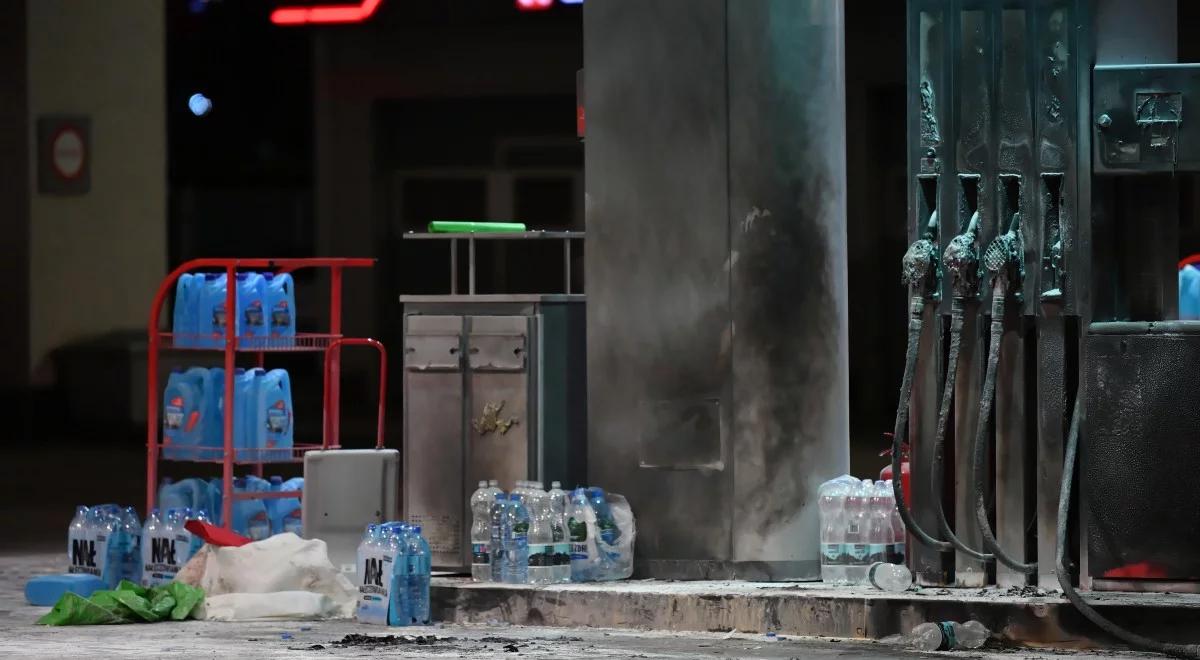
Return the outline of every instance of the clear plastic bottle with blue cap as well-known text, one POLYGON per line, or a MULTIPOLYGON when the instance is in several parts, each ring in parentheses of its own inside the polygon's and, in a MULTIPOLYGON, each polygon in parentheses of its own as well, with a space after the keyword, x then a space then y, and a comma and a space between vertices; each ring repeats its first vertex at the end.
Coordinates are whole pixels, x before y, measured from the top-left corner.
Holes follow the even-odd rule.
POLYGON ((422 528, 418 525, 411 525, 408 529, 408 536, 405 557, 408 567, 408 605, 411 616, 411 622, 416 625, 427 625, 430 621, 430 607, 429 594, 431 570, 431 560, 430 549, 427 542, 422 535, 422 528))
POLYGON ((77 507, 74 516, 69 524, 68 533, 68 542, 67 546, 69 562, 68 573, 89 573, 90 539, 88 521, 89 507, 81 505, 77 507))
POLYGON ((121 578, 137 584, 141 584, 142 578, 142 557, 141 544, 143 532, 141 522, 136 511, 133 507, 126 507, 121 517, 122 547, 121 555, 122 559, 121 578))
POLYGON ((383 527, 393 558, 390 575, 385 577, 388 581, 388 624, 392 626, 406 626, 411 624, 413 614, 409 591, 409 578, 410 564, 407 558, 410 529, 408 525, 401 523, 389 523, 383 527))

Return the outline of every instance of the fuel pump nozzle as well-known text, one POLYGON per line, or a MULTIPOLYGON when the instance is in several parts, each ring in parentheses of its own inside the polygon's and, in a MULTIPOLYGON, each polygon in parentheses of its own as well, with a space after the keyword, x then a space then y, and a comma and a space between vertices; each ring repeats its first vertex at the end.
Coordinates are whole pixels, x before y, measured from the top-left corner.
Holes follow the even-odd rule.
MULTIPOLYGON (((912 243, 902 259, 902 280, 910 293, 907 352, 892 440, 891 458, 893 475, 901 476, 901 446, 906 435, 912 384, 915 373, 926 307, 936 304, 940 299, 940 287, 941 275, 936 238, 938 230, 938 214, 936 210, 931 213, 924 235, 912 243)), ((941 551, 951 551, 954 547, 949 543, 931 537, 914 520, 905 501, 901 478, 894 478, 893 483, 893 492, 899 514, 908 531, 922 543, 941 551)))
POLYGON ((942 498, 944 450, 946 431, 953 403, 959 356, 961 349, 966 302, 978 300, 980 281, 980 260, 978 250, 978 230, 981 215, 976 211, 972 215, 965 231, 951 239, 943 256, 944 267, 951 277, 953 294, 951 315, 950 344, 932 454, 932 464, 930 486, 931 496, 937 515, 939 530, 953 548, 979 561, 991 561, 993 556, 969 547, 958 538, 951 528, 945 514, 942 498))
POLYGON ((984 544, 994 555, 997 560, 1014 570, 1029 574, 1037 572, 1037 563, 1024 563, 1008 555, 1000 546, 993 532, 987 515, 984 468, 988 441, 988 426, 994 402, 996 376, 1004 330, 1004 318, 1009 300, 1018 301, 1022 299, 1021 287, 1024 281, 1023 243, 1020 226, 1020 214, 1014 212, 1008 231, 995 239, 988 247, 983 256, 983 264, 992 279, 992 294, 989 354, 980 402, 980 408, 973 450, 972 478, 976 519, 984 544))

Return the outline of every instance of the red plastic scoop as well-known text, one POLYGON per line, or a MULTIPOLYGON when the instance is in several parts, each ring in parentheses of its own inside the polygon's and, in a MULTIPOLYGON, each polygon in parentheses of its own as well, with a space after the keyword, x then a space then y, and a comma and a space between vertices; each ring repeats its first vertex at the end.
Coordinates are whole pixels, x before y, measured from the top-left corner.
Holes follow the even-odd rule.
POLYGON ((185 527, 188 531, 204 540, 208 544, 221 547, 239 547, 251 543, 251 539, 226 529, 198 520, 193 519, 186 522, 185 527))

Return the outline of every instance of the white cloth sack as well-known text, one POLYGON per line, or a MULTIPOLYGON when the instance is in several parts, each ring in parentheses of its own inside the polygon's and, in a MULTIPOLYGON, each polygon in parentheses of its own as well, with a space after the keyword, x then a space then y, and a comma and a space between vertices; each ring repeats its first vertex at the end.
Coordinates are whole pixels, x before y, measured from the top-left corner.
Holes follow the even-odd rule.
POLYGON ((291 533, 283 533, 240 547, 207 547, 203 574, 197 584, 206 591, 206 600, 203 618, 224 620, 348 618, 353 616, 358 592, 349 580, 333 566, 329 559, 325 542, 317 539, 305 540, 291 533))

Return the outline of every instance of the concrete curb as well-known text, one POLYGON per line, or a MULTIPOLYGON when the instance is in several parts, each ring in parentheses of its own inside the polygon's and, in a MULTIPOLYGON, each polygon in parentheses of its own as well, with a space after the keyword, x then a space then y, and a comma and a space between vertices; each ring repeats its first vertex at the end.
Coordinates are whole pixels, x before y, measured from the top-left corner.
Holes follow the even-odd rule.
MULTIPOLYGON (((640 581, 536 587, 471 582, 463 578, 434 578, 431 594, 433 615, 441 621, 464 623, 499 621, 521 625, 572 626, 710 632, 731 630, 794 635, 878 639, 904 632, 925 621, 978 619, 998 635, 1002 643, 1034 647, 1096 648, 1115 644, 1056 594, 1030 596, 997 590, 961 589, 926 589, 894 594, 860 588, 830 589, 811 584, 640 581)), ((1200 642, 1200 597, 1188 594, 1106 594, 1088 597, 1104 615, 1143 634, 1171 641, 1200 642)))

